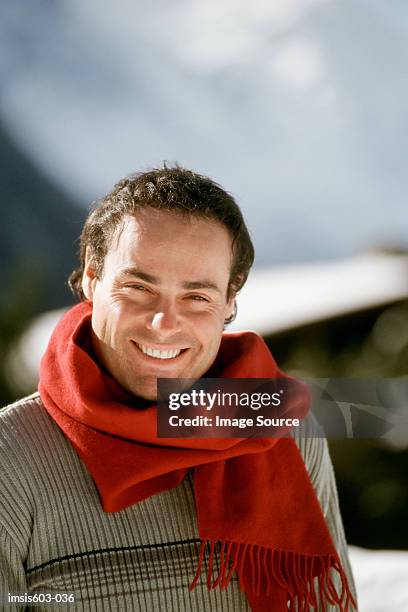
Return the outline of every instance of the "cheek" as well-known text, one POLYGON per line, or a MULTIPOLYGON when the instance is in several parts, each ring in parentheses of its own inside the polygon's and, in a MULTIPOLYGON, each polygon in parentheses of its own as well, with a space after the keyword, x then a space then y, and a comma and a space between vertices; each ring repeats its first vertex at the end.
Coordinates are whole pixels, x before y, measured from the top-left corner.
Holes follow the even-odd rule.
POLYGON ((214 309, 206 312, 196 313, 186 318, 203 334, 207 336, 207 340, 212 336, 217 333, 217 330, 222 329, 224 320, 222 314, 219 309, 214 309))
POLYGON ((105 299, 96 299, 93 304, 92 326, 95 333, 104 342, 113 346, 115 339, 119 337, 121 328, 127 319, 127 315, 117 303, 113 303, 105 299))
POLYGON ((216 316, 210 316, 202 318, 199 323, 195 327, 195 333, 205 350, 209 352, 217 352, 220 344, 224 325, 224 320, 219 312, 216 316))
POLYGON ((104 342, 108 342, 108 332, 110 325, 105 313, 101 308, 97 308, 93 307, 92 322, 92 326, 93 330, 99 339, 104 342))

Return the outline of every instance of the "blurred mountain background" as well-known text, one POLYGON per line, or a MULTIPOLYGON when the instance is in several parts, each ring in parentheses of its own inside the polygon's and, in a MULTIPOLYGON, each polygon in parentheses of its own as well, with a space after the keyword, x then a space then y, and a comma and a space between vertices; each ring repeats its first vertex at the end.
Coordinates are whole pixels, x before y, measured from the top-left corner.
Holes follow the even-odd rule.
MULTIPOLYGON (((252 0, 183 0, 147 2, 88 0, 35 1, 9 0, 0 5, 0 162, 1 191, 0 260, 1 279, 0 334, 0 394, 3 405, 23 392, 13 384, 5 363, 21 333, 37 314, 73 303, 65 282, 75 263, 81 226, 91 202, 105 193, 122 175, 174 160, 216 179, 239 200, 258 250, 255 271, 290 264, 334 261, 374 249, 403 252, 408 248, 407 182, 408 132, 408 84, 406 62, 408 47, 408 4, 400 0, 252 0)), ((312 376, 407 376, 408 350, 408 304, 402 299, 394 299, 302 325, 299 321, 265 336, 282 368, 312 376)), ((408 549, 408 529, 406 524, 408 456, 407 445, 393 446, 380 439, 330 442, 339 488, 341 506, 349 542, 365 547, 408 549)), ((352 298, 357 283, 353 281, 344 296, 352 298)))
POLYGON ((0 393, 2 405, 14 399, 19 390, 14 388, 4 367, 6 357, 18 337, 32 318, 43 311, 64 306, 73 302, 66 283, 67 276, 76 263, 77 240, 86 212, 41 172, 25 153, 18 148, 0 126, 0 165, 2 221, 0 225, 0 260, 1 282, 0 321, 0 362, 4 365, 0 369, 0 393))
POLYGON ((121 2, 67 0, 56 3, 43 0, 28 4, 22 0, 2 3, 0 11, 0 119, 14 140, 35 162, 40 170, 83 207, 107 191, 124 174, 166 161, 177 161, 213 177, 234 193, 246 214, 257 248, 257 265, 343 256, 380 243, 408 245, 408 218, 406 214, 408 133, 406 114, 408 95, 406 68, 408 5, 400 1, 362 0, 358 3, 347 0, 255 0, 250 3, 240 0, 192 0, 121 2))

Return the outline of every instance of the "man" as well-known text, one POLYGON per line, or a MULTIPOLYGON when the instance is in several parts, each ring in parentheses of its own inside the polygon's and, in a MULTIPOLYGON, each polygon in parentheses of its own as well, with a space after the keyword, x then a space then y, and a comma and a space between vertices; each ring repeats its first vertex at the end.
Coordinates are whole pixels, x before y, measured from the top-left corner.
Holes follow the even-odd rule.
MULTIPOLYGON (((355 593, 338 505, 334 478, 325 440, 318 438, 199 440, 193 439, 173 440, 156 437, 157 378, 268 378, 282 376, 262 339, 252 333, 223 334, 224 327, 234 318, 237 294, 245 282, 255 253, 241 213, 233 198, 210 179, 178 167, 157 169, 124 179, 96 207, 86 221, 81 238, 81 265, 70 277, 70 285, 82 300, 58 323, 41 364, 39 392, 2 411, 1 461, 0 546, 3 603, 8 607, 11 594, 31 593, 55 598, 40 604, 40 609, 58 605, 79 610, 267 611, 292 609, 353 610, 355 593)), ((11 604, 19 610, 25 602, 11 604)), ((309 417, 305 427, 314 427, 309 417)))

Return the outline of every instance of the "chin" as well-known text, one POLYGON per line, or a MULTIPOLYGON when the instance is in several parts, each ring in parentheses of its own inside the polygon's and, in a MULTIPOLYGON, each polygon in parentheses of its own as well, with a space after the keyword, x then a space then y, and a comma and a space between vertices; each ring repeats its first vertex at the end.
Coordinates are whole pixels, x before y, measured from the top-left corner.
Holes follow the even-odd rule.
POLYGON ((149 401, 157 401, 157 392, 151 393, 146 392, 142 392, 140 393, 136 393, 135 395, 140 398, 149 401))
POLYGON ((154 385, 144 385, 137 387, 133 388, 129 388, 129 390, 134 396, 150 401, 157 401, 157 382, 155 381, 154 385))

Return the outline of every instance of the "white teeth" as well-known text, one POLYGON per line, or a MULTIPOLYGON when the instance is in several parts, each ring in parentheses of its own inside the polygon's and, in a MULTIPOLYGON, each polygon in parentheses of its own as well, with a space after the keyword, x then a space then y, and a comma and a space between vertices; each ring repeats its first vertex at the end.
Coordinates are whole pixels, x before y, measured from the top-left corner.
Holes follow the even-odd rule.
POLYGON ((182 349, 176 349, 172 350, 162 351, 138 344, 138 346, 142 352, 152 357, 160 359, 168 359, 173 358, 179 355, 182 349))

